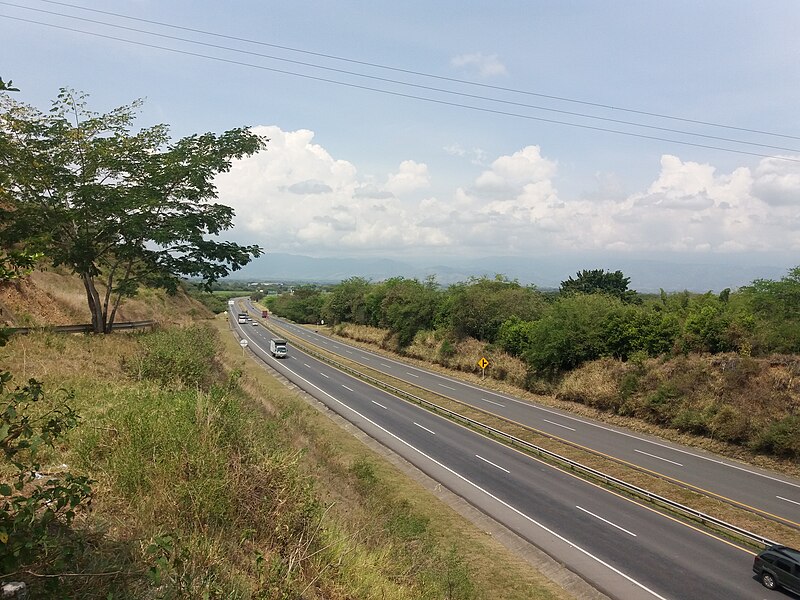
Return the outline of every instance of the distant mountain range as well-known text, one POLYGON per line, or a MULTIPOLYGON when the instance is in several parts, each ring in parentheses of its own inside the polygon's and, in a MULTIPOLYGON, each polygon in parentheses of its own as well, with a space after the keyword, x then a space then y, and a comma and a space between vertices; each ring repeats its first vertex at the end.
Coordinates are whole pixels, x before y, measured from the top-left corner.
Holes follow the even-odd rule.
POLYGON ((627 256, 588 257, 584 256, 484 257, 476 259, 451 258, 423 260, 419 259, 397 260, 385 258, 318 258, 293 254, 269 253, 253 261, 240 271, 233 273, 230 279, 270 282, 302 282, 335 283, 356 276, 377 282, 393 277, 424 279, 433 275, 438 283, 445 285, 468 280, 472 277, 503 275, 524 285, 533 284, 540 288, 558 288, 561 282, 583 269, 621 270, 630 280, 630 287, 642 293, 657 292, 661 289, 668 291, 718 292, 726 288, 736 289, 758 279, 780 279, 795 265, 783 258, 746 255, 714 255, 705 262, 691 262, 688 257, 676 255, 665 258, 631 258, 627 256))

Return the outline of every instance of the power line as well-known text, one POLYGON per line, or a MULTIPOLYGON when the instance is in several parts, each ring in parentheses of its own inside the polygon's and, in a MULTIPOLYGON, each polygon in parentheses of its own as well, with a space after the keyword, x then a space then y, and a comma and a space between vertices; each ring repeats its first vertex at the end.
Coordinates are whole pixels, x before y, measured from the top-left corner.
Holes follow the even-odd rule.
POLYGON ((450 82, 548 99, 646 116, 744 132, 777 137, 800 140, 800 136, 765 131, 723 124, 628 108, 614 106, 601 103, 511 88, 454 78, 348 58, 250 39, 156 21, 98 9, 89 8, 55 0, 39 0, 43 2, 150 24, 242 42, 254 44, 339 61, 450 82))
MULTIPOLYGON (((552 108, 472 94, 366 74, 255 52, 150 31, 67 14, 24 6, 0 0, 0 5, 4 5, 76 20, 86 23, 92 23, 156 37, 194 44, 206 47, 239 53, 296 65, 398 85, 429 91, 489 102, 582 118, 664 132, 773 150, 800 153, 800 149, 761 143, 670 128, 552 108)), ((179 29, 189 29, 181 27, 172 26, 179 29)), ((55 4, 65 4, 60 2, 51 2, 55 4)), ((105 13, 108 11, 95 11, 105 13)))
POLYGON ((764 158, 769 158, 800 163, 800 159, 771 155, 660 137, 619 130, 557 120, 447 101, 361 85, 250 63, 133 40, 118 37, 14 16, 0 14, 0 18, 5 18, 96 37, 117 41, 164 51, 267 71, 357 89, 365 90, 392 96, 418 100, 440 105, 462 108, 475 111, 535 121, 615 134, 700 148, 764 158))

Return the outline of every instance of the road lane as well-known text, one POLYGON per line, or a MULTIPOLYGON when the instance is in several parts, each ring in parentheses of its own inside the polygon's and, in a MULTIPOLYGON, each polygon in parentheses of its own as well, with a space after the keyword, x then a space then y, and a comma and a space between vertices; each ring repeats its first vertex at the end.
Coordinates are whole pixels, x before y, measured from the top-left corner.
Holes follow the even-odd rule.
POLYGON ((456 380, 443 375, 381 356, 321 335, 304 327, 271 317, 271 321, 312 344, 325 340, 327 350, 339 353, 350 352, 347 358, 419 386, 567 441, 716 496, 800 528, 800 480, 696 449, 609 425, 456 380))
MULTIPOLYGON (((528 540, 570 564, 572 568, 619 599, 699 597, 714 599, 761 598, 762 588, 750 577, 751 554, 522 454, 402 400, 306 356, 294 361, 272 359, 261 349, 266 360, 302 388, 398 454, 528 540), (635 538, 609 525, 609 521, 637 534, 635 538), (602 517, 604 521, 576 508, 577 506, 602 517)), ((258 346, 258 336, 252 336, 253 346, 258 346)), ((302 355, 296 348, 289 354, 302 355)))

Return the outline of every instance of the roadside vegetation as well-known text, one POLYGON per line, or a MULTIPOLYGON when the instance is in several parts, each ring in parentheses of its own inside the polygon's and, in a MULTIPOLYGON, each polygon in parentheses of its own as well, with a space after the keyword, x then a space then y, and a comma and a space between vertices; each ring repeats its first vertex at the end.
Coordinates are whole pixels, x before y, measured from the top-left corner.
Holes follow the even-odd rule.
POLYGON ((245 127, 170 140, 166 124, 134 130, 139 100, 101 115, 89 109, 85 95, 63 88, 47 113, 11 97, 20 90, 0 80, 0 154, 3 166, 0 190, 0 317, 5 324, 45 325, 91 321, 94 334, 110 334, 117 319, 156 318, 161 325, 149 333, 65 337, 45 332, 11 339, 0 329, 0 581, 25 581, 29 598, 256 598, 273 599, 562 598, 565 594, 479 534, 449 510, 393 474, 384 463, 314 412, 273 378, 255 384, 246 373, 259 368, 243 361, 232 364, 229 350, 214 328, 195 322, 211 313, 186 295, 195 292, 216 312, 229 294, 202 294, 263 251, 257 246, 242 246, 216 237, 232 225, 233 209, 217 203, 214 178, 235 160, 255 153, 268 143, 245 127), (196 284, 185 285, 183 277, 196 277, 196 284))
MULTIPOLYGON (((62 336, 45 333, 12 339, 0 352, 0 360, 24 382, 39 381, 44 394, 26 413, 34 423, 38 417, 61 415, 65 420, 36 448, 21 449, 14 460, 33 472, 20 489, 7 489, 0 554, 4 578, 27 582, 31 597, 98 598, 367 598, 384 599, 563 598, 567 595, 407 479, 261 369, 244 358, 222 319, 215 328, 205 323, 160 329, 148 333, 105 336, 62 336), (67 491, 63 511, 55 511, 43 522, 14 519, 18 499, 29 497, 41 478, 67 491)), ((12 379, 2 395, 6 408, 31 391, 12 379)), ((3 464, 3 481, 15 481, 17 469, 8 461, 3 464)), ((10 448, 13 429, 3 429, 0 447, 10 448)))
POLYGON ((330 324, 333 332, 404 355, 470 373, 479 373, 478 360, 485 356, 489 361, 486 376, 530 392, 543 394, 649 424, 699 436, 746 451, 795 462, 800 453, 800 266, 777 281, 757 280, 737 291, 725 290, 718 294, 664 293, 644 297, 628 289, 628 279, 620 272, 582 271, 564 281, 557 292, 544 292, 502 277, 473 279, 443 289, 432 280, 421 281, 396 278, 377 283, 354 277, 328 289, 298 288, 292 293, 262 300, 277 314, 301 323, 330 324))

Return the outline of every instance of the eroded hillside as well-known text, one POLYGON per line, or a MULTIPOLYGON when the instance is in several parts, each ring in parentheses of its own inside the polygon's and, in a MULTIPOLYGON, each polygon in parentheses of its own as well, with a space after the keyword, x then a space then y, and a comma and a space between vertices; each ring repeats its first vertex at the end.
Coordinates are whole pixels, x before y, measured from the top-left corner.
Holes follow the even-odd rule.
MULTIPOLYGON (((26 278, 0 284, 0 324, 8 326, 37 326, 80 324, 92 322, 83 285, 77 276, 55 270, 34 272, 26 278)), ((163 323, 183 323, 193 319, 213 316, 203 305, 191 298, 181 289, 174 295, 170 295, 161 290, 142 288, 135 297, 123 300, 116 317, 117 322, 151 319, 163 323)))

